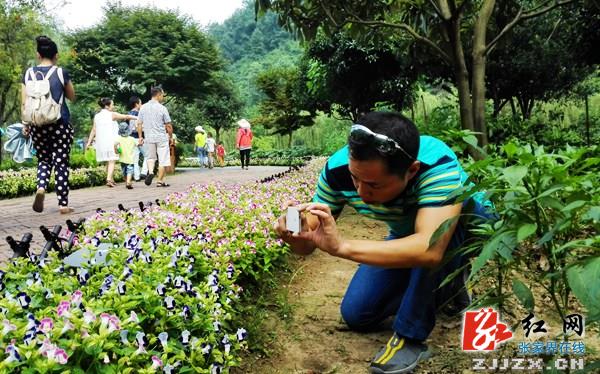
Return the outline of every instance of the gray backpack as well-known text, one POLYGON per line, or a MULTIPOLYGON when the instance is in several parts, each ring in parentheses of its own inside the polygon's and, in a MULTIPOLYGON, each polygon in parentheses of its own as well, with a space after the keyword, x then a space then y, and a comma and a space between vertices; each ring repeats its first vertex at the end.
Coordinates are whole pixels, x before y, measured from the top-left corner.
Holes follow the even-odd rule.
POLYGON ((33 68, 28 69, 25 76, 25 101, 22 113, 22 123, 30 125, 41 126, 57 122, 61 117, 61 109, 64 98, 64 92, 57 103, 52 97, 49 79, 56 70, 60 82, 64 85, 64 79, 62 69, 52 66, 45 76, 42 72, 34 72, 33 68), (42 76, 41 80, 36 79, 38 74, 42 76))

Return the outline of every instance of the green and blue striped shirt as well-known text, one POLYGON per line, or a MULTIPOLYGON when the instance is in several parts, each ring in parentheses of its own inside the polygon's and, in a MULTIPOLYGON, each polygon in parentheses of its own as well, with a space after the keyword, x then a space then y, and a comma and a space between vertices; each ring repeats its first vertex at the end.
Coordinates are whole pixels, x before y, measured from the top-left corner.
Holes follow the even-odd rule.
POLYGON ((341 213, 343 207, 347 204, 355 208, 358 213, 377 220, 385 222, 389 227, 392 234, 399 237, 407 236, 414 233, 414 226, 417 210, 423 207, 436 207, 453 204, 454 200, 452 193, 461 188, 467 182, 467 176, 454 153, 445 143, 438 139, 430 136, 421 136, 419 152, 417 158, 421 163, 421 168, 407 186, 404 192, 392 201, 384 204, 366 204, 361 200, 353 183, 348 166, 349 158, 349 147, 345 146, 330 157, 320 175, 313 201, 327 204, 331 209, 334 215, 341 213))

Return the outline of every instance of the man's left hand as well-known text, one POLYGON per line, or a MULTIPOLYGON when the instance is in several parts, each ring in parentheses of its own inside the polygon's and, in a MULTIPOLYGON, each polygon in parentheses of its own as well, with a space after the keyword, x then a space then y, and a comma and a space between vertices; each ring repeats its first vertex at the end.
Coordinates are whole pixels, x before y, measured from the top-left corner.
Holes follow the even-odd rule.
POLYGON ((297 207, 300 212, 306 211, 319 218, 319 226, 313 231, 302 232, 292 235, 296 237, 311 241, 318 248, 334 256, 343 257, 343 247, 342 249, 343 239, 337 229, 335 219, 331 212, 330 207, 325 204, 317 203, 311 203, 307 204, 302 204, 297 207))

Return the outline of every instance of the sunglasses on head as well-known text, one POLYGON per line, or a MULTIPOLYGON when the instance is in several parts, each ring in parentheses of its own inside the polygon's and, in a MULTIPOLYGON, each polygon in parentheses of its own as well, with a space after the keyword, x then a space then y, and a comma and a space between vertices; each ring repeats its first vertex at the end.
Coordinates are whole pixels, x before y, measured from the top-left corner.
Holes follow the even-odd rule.
POLYGON ((394 154, 399 150, 411 160, 415 159, 402 147, 394 140, 387 136, 382 134, 376 133, 364 126, 359 124, 355 124, 351 126, 350 139, 354 142, 360 144, 367 144, 375 147, 381 154, 389 156, 394 154))

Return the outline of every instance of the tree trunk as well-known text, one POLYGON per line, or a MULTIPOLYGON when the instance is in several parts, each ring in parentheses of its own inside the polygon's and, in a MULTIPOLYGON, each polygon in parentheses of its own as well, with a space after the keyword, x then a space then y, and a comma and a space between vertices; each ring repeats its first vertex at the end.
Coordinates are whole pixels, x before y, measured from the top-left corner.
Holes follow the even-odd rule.
POLYGON ((426 126, 427 126, 428 122, 427 116, 427 112, 423 95, 420 95, 421 100, 423 109, 423 125, 426 126))
POLYGON ((213 126, 215 130, 216 138, 216 139, 217 144, 220 140, 220 131, 221 127, 219 127, 213 126))
POLYGON ((586 93, 584 101, 585 105, 585 117, 586 137, 586 143, 588 147, 589 147, 591 143, 590 134, 589 112, 589 101, 588 96, 586 93))
POLYGON ((472 86, 473 126, 477 134, 480 146, 486 146, 488 143, 488 138, 487 129, 485 121, 485 80, 486 58, 486 34, 488 24, 495 5, 495 0, 485 0, 481 6, 474 28, 472 60, 473 64, 472 71, 472 86))
POLYGON ((411 99, 410 107, 411 119, 413 123, 415 120, 414 103, 411 99))
MULTIPOLYGON (((469 81, 469 73, 466 65, 464 52, 460 36, 461 28, 461 15, 453 19, 448 34, 450 43, 452 50, 453 69, 454 73, 456 86, 458 91, 460 112, 461 128, 466 130, 474 131, 473 117, 471 95, 469 81)), ((475 150, 470 148, 469 152, 477 158, 475 150)))
POLYGON ((513 119, 517 117, 517 113, 515 104, 512 96, 510 99, 510 100, 512 115, 513 119))
POLYGON ((288 142, 288 148, 291 149, 292 145, 292 132, 289 133, 288 142))

